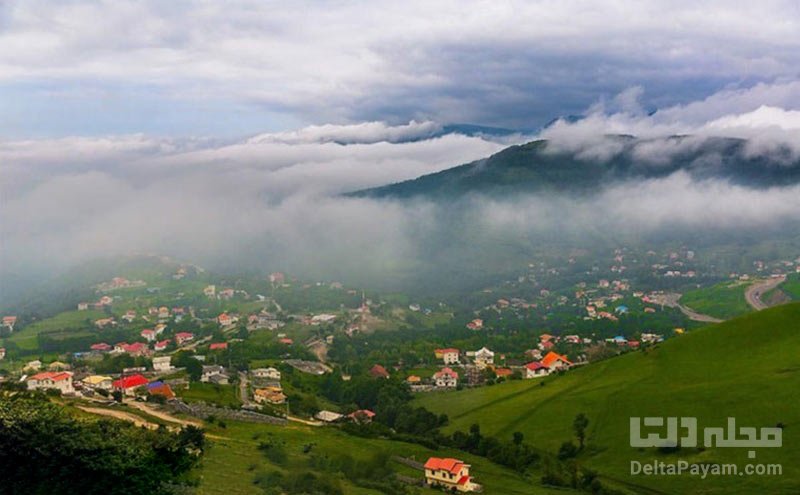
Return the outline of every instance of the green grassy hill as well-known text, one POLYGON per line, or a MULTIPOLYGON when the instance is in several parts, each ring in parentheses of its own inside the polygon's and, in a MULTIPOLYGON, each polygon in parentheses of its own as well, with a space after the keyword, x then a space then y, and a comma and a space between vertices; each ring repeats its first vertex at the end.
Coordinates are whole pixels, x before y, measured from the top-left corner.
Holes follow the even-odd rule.
POLYGON ((800 410, 797 406, 797 392, 800 388, 800 304, 790 304, 737 318, 721 324, 707 327, 665 342, 650 350, 628 354, 545 379, 543 387, 538 381, 517 381, 500 385, 456 392, 420 395, 416 402, 438 413, 447 413, 452 421, 447 430, 468 430, 471 424, 479 423, 482 432, 509 438, 516 430, 524 433, 526 441, 548 451, 556 452, 563 441, 574 439, 571 420, 579 413, 584 412, 590 419, 586 450, 578 457, 578 462, 599 471, 602 477, 626 485, 635 492, 680 494, 687 493, 717 494, 742 493, 800 493, 800 410), (661 453, 653 449, 634 449, 629 446, 629 418, 635 416, 690 416, 698 418, 698 428, 725 426, 727 417, 735 417, 739 426, 770 427, 783 422, 783 448, 758 448, 756 461, 748 461, 746 448, 685 448, 675 453, 661 453), (749 462, 783 464, 782 476, 736 476, 700 478, 689 476, 630 476, 630 461, 650 462, 654 460, 672 462, 682 460, 698 463, 736 463, 741 469, 749 462))
POLYGON ((735 282, 723 282, 709 287, 705 287, 686 292, 680 299, 681 304, 687 306, 695 311, 722 319, 729 319, 752 311, 750 305, 746 302, 745 293, 750 283, 734 281, 735 282))

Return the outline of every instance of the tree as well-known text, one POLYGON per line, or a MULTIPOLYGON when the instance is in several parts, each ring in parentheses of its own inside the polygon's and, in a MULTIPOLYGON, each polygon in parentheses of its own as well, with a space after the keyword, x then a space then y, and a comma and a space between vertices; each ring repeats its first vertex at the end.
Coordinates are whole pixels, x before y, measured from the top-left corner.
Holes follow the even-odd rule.
POLYGON ((523 441, 524 435, 520 432, 514 432, 513 435, 513 441, 514 445, 521 445, 523 441))
POLYGON ((581 451, 584 447, 585 438, 586 432, 586 428, 588 427, 589 421, 584 413, 579 413, 575 418, 573 422, 573 428, 577 437, 579 441, 579 444, 581 451))

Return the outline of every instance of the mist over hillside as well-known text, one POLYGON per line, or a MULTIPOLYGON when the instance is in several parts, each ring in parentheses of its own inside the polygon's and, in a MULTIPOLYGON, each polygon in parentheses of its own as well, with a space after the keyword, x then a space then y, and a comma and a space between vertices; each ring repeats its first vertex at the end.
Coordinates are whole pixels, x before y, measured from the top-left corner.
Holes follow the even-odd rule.
POLYGON ((800 219, 800 131, 796 110, 765 106, 763 102, 791 106, 786 97, 800 90, 796 83, 722 92, 692 105, 642 112, 636 106, 614 113, 595 108, 579 119, 560 119, 533 136, 501 129, 416 122, 395 126, 380 122, 318 126, 227 141, 134 135, 99 138, 68 138, 0 142, 2 209, 0 213, 2 296, 5 301, 32 285, 40 284, 78 263, 132 253, 164 254, 228 273, 283 270, 306 278, 336 280, 383 289, 432 290, 473 286, 524 266, 532 255, 576 249, 604 250, 628 243, 639 246, 692 243, 703 246, 736 245, 746 250, 771 240, 796 251, 800 219))

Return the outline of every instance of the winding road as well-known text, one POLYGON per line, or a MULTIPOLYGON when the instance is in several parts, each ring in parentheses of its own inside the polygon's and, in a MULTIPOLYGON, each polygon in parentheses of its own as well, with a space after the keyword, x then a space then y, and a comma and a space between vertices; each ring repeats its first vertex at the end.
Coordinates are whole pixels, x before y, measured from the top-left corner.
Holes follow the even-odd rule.
POLYGON ((767 292, 775 288, 786 280, 786 275, 782 275, 778 277, 774 277, 753 283, 745 292, 745 298, 748 304, 757 311, 758 311, 768 308, 769 306, 761 300, 761 296, 767 292))

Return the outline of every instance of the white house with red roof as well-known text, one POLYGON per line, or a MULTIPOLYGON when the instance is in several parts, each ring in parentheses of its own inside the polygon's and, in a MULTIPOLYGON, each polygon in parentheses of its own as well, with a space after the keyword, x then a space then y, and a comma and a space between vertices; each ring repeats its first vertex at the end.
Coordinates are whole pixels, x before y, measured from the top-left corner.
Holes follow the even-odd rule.
POLYGON ((185 343, 194 339, 194 335, 192 333, 188 332, 180 332, 175 335, 175 340, 177 345, 181 345, 185 343))
POLYGON ((531 362, 525 365, 525 371, 524 378, 528 379, 545 376, 549 375, 550 369, 538 362, 531 362))
POLYGON ((552 371, 555 371, 563 369, 567 369, 572 366, 572 363, 568 360, 566 356, 553 352, 549 352, 541 361, 542 365, 552 371))
POLYGON ((112 350, 112 346, 106 343, 102 342, 100 343, 93 344, 89 347, 91 351, 102 352, 108 352, 112 350))
POLYGON ((141 336, 148 342, 152 342, 156 340, 156 334, 155 330, 151 329, 143 329, 140 333, 141 336))
POLYGON ((224 327, 224 326, 228 326, 232 324, 233 320, 231 316, 226 313, 221 313, 217 318, 218 324, 224 327))
POLYGON ((139 342, 135 342, 137 343, 129 344, 125 345, 123 348, 126 353, 132 356, 144 356, 149 353, 149 349, 146 343, 139 342))
POLYGON ((11 331, 13 331, 13 328, 16 323, 18 317, 14 316, 4 316, 2 320, 2 323, 3 327, 7 327, 11 331))
POLYGON ((457 387, 458 379, 458 373, 448 367, 444 367, 441 371, 434 373, 433 378, 434 383, 438 387, 449 388, 453 388, 457 387))
POLYGON ((43 372, 32 376, 27 379, 27 390, 37 390, 54 389, 58 390, 63 394, 69 394, 74 393, 74 390, 71 372, 43 372))
POLYGON ((447 490, 455 490, 459 492, 470 492, 480 489, 480 485, 474 484, 469 473, 470 465, 460 460, 451 458, 444 458, 430 457, 424 465, 425 475, 425 481, 428 486, 445 488, 447 490))
POLYGON ((148 381, 143 375, 139 374, 128 376, 114 381, 112 385, 115 390, 123 391, 126 395, 133 396, 137 388, 143 387, 147 385, 148 381))
POLYGON ((484 327, 483 326, 484 323, 482 319, 473 319, 473 320, 468 323, 467 323, 466 327, 471 330, 480 330, 484 327))
POLYGON ((166 350, 168 346, 170 341, 168 340, 163 340, 154 344, 154 350, 159 352, 162 351, 166 350))

